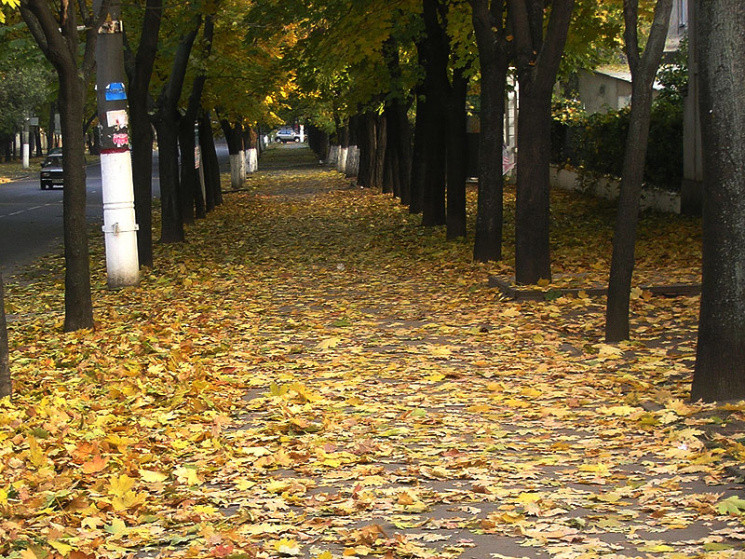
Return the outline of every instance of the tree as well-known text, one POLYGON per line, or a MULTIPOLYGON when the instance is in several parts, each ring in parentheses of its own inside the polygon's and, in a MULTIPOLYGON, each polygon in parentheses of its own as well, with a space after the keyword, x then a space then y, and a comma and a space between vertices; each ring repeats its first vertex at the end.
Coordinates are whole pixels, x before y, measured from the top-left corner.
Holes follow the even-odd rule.
POLYGON ((159 157, 159 172, 161 196, 161 234, 160 241, 164 243, 183 242, 185 237, 182 207, 179 198, 180 185, 178 155, 179 103, 193 45, 202 24, 202 14, 190 15, 191 22, 185 26, 172 60, 170 71, 156 103, 157 109, 151 118, 158 135, 159 157))
POLYGON ((545 10, 545 0, 508 0, 511 27, 514 35, 515 60, 519 87, 518 145, 516 201, 515 264, 516 282, 524 284, 534 284, 541 280, 551 280, 551 270, 549 236, 550 144, 551 98, 571 19, 574 0, 553 0, 549 10, 545 10))
POLYGON ((59 79, 59 93, 62 133, 66 142, 63 157, 65 188, 63 198, 63 212, 65 255, 65 313, 64 330, 68 331, 94 327, 90 283, 89 255, 85 212, 86 200, 85 163, 84 152, 85 142, 83 128, 86 82, 91 77, 94 58, 96 34, 101 22, 100 16, 96 17, 88 10, 86 2, 70 3, 65 1, 58 10, 53 10, 53 4, 43 0, 21 0, 20 7, 22 16, 41 50, 54 67, 59 79), (85 52, 81 63, 78 58, 79 48, 78 16, 75 6, 85 10, 81 15, 86 31, 85 52))
POLYGON ((506 6, 504 0, 472 0, 472 19, 478 47, 481 72, 481 130, 479 138, 479 181, 476 229, 474 249, 474 260, 483 262, 502 259, 503 191, 502 149, 504 133, 505 90, 508 62, 508 35, 505 17, 506 6))
MULTIPOLYGON (((203 219, 206 215, 206 206, 196 165, 195 154, 196 141, 195 134, 195 129, 202 104, 202 94, 207 77, 205 68, 201 68, 192 83, 191 91, 186 108, 182 115, 179 125, 179 143, 181 158, 180 200, 183 218, 185 223, 193 223, 195 217, 203 219)), ((204 20, 201 57, 208 58, 211 50, 214 33, 214 13, 207 13, 204 20)))
POLYGON ((695 40, 700 66, 700 97, 704 179, 702 290, 697 352, 691 398, 711 401, 745 398, 745 220, 745 126, 742 119, 745 114, 745 90, 741 87, 745 80, 745 4, 738 0, 696 0, 695 40))
POLYGON ((631 282, 633 273, 637 223, 648 141, 653 95, 653 86, 664 48, 673 0, 656 0, 654 20, 644 50, 640 53, 638 30, 639 18, 638 0, 624 0, 625 31, 624 35, 627 58, 632 77, 631 113, 624 155, 622 176, 613 245, 606 311, 606 341, 614 342, 629 338, 629 311, 631 282))
POLYGON ((141 266, 153 267, 152 234, 152 155, 153 135, 149 115, 149 104, 150 100, 149 89, 156 56, 163 9, 162 0, 147 0, 142 18, 141 31, 136 56, 130 53, 127 70, 129 77, 129 98, 133 179, 136 220, 139 226, 138 237, 138 255, 141 266))
POLYGON ((420 59, 424 72, 422 91, 426 101, 421 108, 425 111, 420 137, 414 140, 424 142, 423 153, 424 177, 422 194, 422 224, 426 226, 444 225, 446 221, 446 152, 447 118, 442 117, 448 114, 448 103, 449 83, 447 75, 450 51, 449 39, 447 33, 447 3, 441 0, 423 0, 422 16, 424 21, 425 37, 418 45, 422 55, 420 59))

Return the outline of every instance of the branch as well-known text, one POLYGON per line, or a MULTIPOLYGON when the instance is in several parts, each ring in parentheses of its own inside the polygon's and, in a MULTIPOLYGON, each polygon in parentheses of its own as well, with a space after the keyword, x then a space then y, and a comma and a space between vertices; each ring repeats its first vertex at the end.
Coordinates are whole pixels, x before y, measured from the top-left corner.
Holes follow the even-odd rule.
POLYGON ((655 8, 654 16, 648 40, 643 55, 642 64, 645 68, 654 62, 654 73, 656 74, 657 67, 664 48, 667 36, 672 7, 672 0, 657 0, 655 8))
POLYGON ((565 47, 572 14, 574 8, 575 0, 555 0, 552 4, 545 40, 540 49, 536 63, 538 74, 535 80, 545 87, 553 87, 565 47))
POLYGON ((74 60, 61 31, 59 23, 53 15, 47 3, 42 0, 24 0, 21 4, 21 10, 22 16, 38 44, 49 61, 58 69, 70 63, 74 64, 74 60), (64 55, 69 54, 69 58, 64 55))
POLYGON ((636 72, 639 64, 640 56, 638 38, 638 0, 624 0, 623 4, 624 22, 625 27, 624 32, 624 37, 625 49, 629 67, 633 76, 636 72))
POLYGON ((534 56, 530 29, 528 12, 525 0, 508 0, 509 14, 509 18, 514 34, 515 56, 517 65, 518 73, 522 74, 529 68, 534 61, 534 56))

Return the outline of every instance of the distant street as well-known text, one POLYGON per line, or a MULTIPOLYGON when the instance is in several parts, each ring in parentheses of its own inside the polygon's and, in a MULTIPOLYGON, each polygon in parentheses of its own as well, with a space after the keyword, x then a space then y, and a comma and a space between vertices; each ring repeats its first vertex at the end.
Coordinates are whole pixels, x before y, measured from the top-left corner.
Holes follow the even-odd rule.
MULTIPOLYGON (((63 209, 62 205, 63 189, 41 190, 39 183, 39 167, 30 169, 30 174, 28 178, 0 185, 0 272, 6 277, 28 265, 41 256, 54 252, 63 253, 63 209)), ((87 167, 87 199, 86 216, 91 223, 102 223, 103 210, 102 205, 102 186, 100 165, 96 164, 87 167)), ((157 150, 154 154, 153 177, 153 197, 159 199, 158 156, 157 150)), ((228 160, 227 147, 224 143, 218 143, 217 148, 221 166, 226 165, 228 160)))

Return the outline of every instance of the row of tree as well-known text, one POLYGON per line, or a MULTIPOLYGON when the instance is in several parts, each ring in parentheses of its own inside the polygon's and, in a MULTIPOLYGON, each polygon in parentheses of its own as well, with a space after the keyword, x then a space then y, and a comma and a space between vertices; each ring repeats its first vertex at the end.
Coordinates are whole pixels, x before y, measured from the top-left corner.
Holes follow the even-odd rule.
MULTIPOLYGON (((640 185, 646 147, 652 85, 662 52, 672 0, 613 0, 602 4, 589 0, 373 0, 362 4, 350 0, 259 2, 232 0, 196 0, 176 5, 165 0, 142 0, 126 6, 129 89, 136 205, 141 264, 152 265, 151 125, 157 130, 161 161, 162 243, 184 240, 183 224, 202 216, 219 201, 220 189, 215 165, 209 173, 212 182, 203 198, 194 173, 194 124, 198 121, 206 168, 214 163, 210 146, 213 116, 217 114, 234 156, 246 145, 256 146, 256 127, 303 119, 316 130, 360 149, 359 183, 392 192, 429 226, 446 225, 449 239, 466 235, 466 114, 470 91, 479 91, 479 99, 470 99, 480 117, 479 182, 474 252, 477 262, 502 259, 503 196, 502 149, 507 74, 514 69, 519 88, 515 269, 518 284, 551 280, 549 232, 549 174, 551 98, 558 75, 616 52, 622 42, 633 76, 632 121, 628 141, 610 281, 606 336, 610 342, 628 337, 629 298, 640 185), (643 40, 639 37, 640 19, 651 25, 643 40)), ((97 30, 108 14, 109 0, 58 4, 44 0, 1 0, 7 4, 20 4, 20 13, 41 50, 57 72, 65 149, 66 330, 91 327, 92 319, 84 210, 85 190, 82 163, 84 108, 97 30)), ((716 336, 703 334, 727 326, 730 351, 700 348, 694 395, 710 398, 745 396, 745 371, 730 359, 726 375, 714 371, 725 360, 744 351, 745 330, 737 319, 722 324, 723 308, 740 309, 745 302, 740 275, 711 262, 711 242, 730 245, 738 227, 708 229, 705 215, 704 294, 702 298, 702 343, 712 344, 716 336), (738 296, 739 305, 711 303, 712 286, 738 296), (729 291, 721 287, 722 278, 730 278, 729 291), (719 322, 705 326, 706 317, 719 322), (720 361, 704 357, 716 353, 720 361)), ((710 24, 700 44, 701 60, 722 64, 709 56, 720 51, 732 72, 740 71, 735 61, 743 42, 740 27, 710 24), (728 49, 710 42, 718 34, 726 34, 728 49)), ((716 164, 731 168, 730 147, 723 146, 718 159, 708 158, 710 177, 720 177, 716 164)), ((711 17, 737 4, 735 0, 704 2, 711 17)), ((728 110, 742 113, 741 95, 735 95, 728 110)), ((725 81, 713 65, 710 82, 725 81)), ((705 126, 722 122, 711 117, 705 126)))
MULTIPOLYGON (((446 225, 448 238, 465 236, 465 127, 468 88, 479 90, 478 115, 480 120, 479 181, 474 251, 476 262, 502 259, 503 196, 502 155, 504 111, 508 72, 515 72, 519 88, 518 147, 516 189, 515 282, 529 285, 551 280, 549 181, 551 102, 558 75, 621 47, 632 74, 632 106, 614 240, 606 318, 606 339, 612 342, 628 339, 630 295, 639 206, 655 77, 662 57, 673 0, 590 2, 579 0, 415 0, 359 3, 331 0, 320 5, 293 1, 254 7, 250 16, 261 24, 257 36, 278 23, 297 25, 301 39, 284 50, 286 66, 292 69, 302 90, 317 100, 310 121, 334 136, 343 147, 354 146, 360 150, 358 183, 394 193, 414 213, 421 213, 423 226, 446 225), (406 115, 414 112, 413 139, 406 115)), ((739 207, 735 192, 718 192, 714 179, 726 171, 735 174, 743 146, 733 144, 720 147, 717 160, 713 142, 709 151, 704 227, 704 272, 700 337, 693 396, 714 399, 745 397, 745 367, 740 356, 745 350, 745 277, 741 273, 742 243, 741 217, 723 213, 739 207)), ((730 0, 705 3, 698 20, 709 17, 704 31, 698 30, 700 59, 712 61, 702 87, 725 87, 741 68, 733 62, 743 45, 742 28, 718 19, 736 3, 730 0)), ((742 94, 729 88, 726 98, 734 101, 726 107, 720 93, 705 98, 702 113, 739 123, 742 94)), ((731 129, 729 140, 743 138, 731 129)), ((704 130, 715 121, 705 116, 704 130)))

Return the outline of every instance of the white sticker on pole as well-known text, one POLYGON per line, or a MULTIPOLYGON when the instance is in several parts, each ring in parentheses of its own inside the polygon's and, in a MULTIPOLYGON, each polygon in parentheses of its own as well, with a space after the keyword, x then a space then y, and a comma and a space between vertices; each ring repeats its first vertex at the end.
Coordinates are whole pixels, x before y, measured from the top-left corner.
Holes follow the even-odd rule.
POLYGON ((112 111, 108 111, 106 114, 107 118, 107 123, 108 127, 113 127, 119 129, 127 127, 128 123, 128 116, 126 110, 116 110, 112 111))

